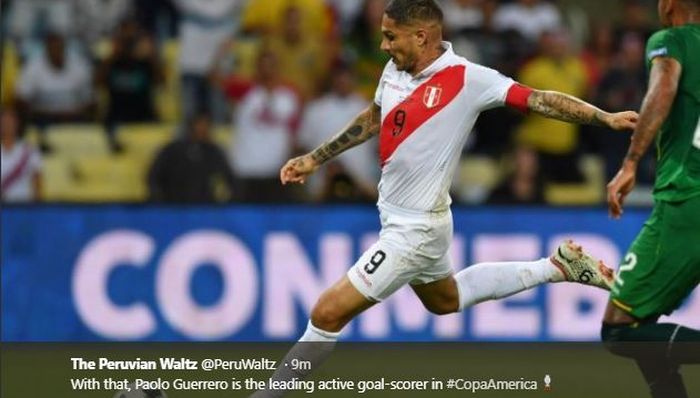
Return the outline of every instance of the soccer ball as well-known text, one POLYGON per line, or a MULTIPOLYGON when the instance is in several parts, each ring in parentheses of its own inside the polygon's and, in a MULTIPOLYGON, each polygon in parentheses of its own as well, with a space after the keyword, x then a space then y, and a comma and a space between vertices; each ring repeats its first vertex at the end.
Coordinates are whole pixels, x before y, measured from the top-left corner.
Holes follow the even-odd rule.
POLYGON ((119 392, 114 395, 114 398, 168 398, 165 392, 161 390, 147 390, 135 389, 134 383, 131 383, 130 386, 131 391, 125 390, 119 392))

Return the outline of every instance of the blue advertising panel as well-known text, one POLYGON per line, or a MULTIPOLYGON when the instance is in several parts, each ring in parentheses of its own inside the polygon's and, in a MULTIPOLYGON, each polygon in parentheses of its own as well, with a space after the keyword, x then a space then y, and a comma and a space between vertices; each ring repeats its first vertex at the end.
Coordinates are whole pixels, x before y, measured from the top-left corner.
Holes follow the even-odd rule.
MULTIPOLYGON (((34 206, 2 209, 2 341, 292 341, 304 330, 310 309, 321 292, 345 273, 359 255, 377 239, 379 224, 377 209, 371 206, 285 207, 238 206, 234 207, 34 206)), ((408 287, 399 291, 386 302, 367 311, 347 327, 342 338, 353 341, 510 340, 523 341, 595 341, 607 296, 603 290, 567 283, 558 283, 539 287, 502 300, 483 303, 458 314, 440 317, 428 313, 408 287)), ((621 221, 612 221, 602 209, 486 208, 454 208, 455 236, 450 253, 455 270, 478 262, 528 260, 546 257, 564 238, 573 238, 610 265, 616 265, 648 215, 648 210, 628 210, 621 221)), ((700 292, 695 292, 671 319, 700 328, 700 292)))

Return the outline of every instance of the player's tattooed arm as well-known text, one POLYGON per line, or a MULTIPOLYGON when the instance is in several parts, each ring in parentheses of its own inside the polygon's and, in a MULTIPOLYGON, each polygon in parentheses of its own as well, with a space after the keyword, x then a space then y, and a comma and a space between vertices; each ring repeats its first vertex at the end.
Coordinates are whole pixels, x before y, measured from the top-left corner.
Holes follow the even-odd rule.
POLYGON ((528 99, 528 106, 529 110, 546 117, 572 123, 582 124, 586 124, 609 127, 615 130, 631 129, 634 128, 638 117, 637 113, 632 111, 615 113, 608 113, 580 99, 563 93, 552 91, 544 91, 534 90, 528 99))
POLYGON ((362 112, 345 128, 335 136, 311 152, 301 156, 289 160, 280 170, 280 179, 282 184, 293 183, 304 183, 307 177, 313 173, 319 168, 321 164, 338 155, 344 151, 366 141, 379 132, 381 121, 381 108, 373 103, 372 105, 362 112))
POLYGON ((628 152, 625 158, 625 163, 635 166, 646 152, 669 114, 677 92, 682 67, 678 61, 669 57, 657 57, 653 61, 650 73, 649 87, 641 107, 639 122, 632 137, 628 152))
POLYGON ((333 158, 346 150, 358 145, 366 141, 379 132, 381 115, 381 108, 374 104, 372 104, 355 118, 350 124, 339 133, 312 151, 310 155, 315 162, 319 165, 333 158))
POLYGON ((546 117, 574 123, 599 125, 604 126, 603 118, 604 112, 597 108, 579 99, 569 95, 553 91, 541 91, 535 90, 530 96, 528 100, 528 105, 530 110, 546 117))

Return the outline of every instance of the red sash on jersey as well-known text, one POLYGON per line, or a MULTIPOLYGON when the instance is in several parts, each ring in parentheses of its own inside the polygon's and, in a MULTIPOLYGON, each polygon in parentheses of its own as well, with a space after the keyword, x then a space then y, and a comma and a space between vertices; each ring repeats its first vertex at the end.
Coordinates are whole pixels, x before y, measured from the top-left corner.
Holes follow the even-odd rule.
POLYGON ((1 183, 0 191, 4 193, 23 175, 29 162, 31 155, 31 149, 28 145, 24 145, 24 150, 21 157, 19 161, 8 175, 6 179, 1 183))
POLYGON ((382 124, 380 135, 380 161, 382 168, 399 145, 427 121, 440 111, 456 97, 465 85, 465 65, 456 65, 442 69, 427 81, 414 90, 409 97, 399 104, 387 115, 382 124))

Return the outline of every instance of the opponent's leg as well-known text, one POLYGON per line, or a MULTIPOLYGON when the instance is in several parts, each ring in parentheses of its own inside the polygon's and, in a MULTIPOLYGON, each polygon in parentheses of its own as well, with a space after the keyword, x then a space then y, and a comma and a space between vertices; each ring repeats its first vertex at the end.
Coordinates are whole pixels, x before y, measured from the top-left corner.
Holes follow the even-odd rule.
POLYGON ((700 331, 672 323, 656 323, 657 315, 643 320, 635 318, 609 301, 604 318, 601 333, 602 338, 609 350, 618 355, 636 359, 643 355, 659 358, 666 358, 676 364, 700 364, 700 335, 700 331), (627 343, 653 343, 644 345, 644 352, 639 352, 640 345, 628 344, 627 343), (699 343, 690 345, 676 343, 699 343))
POLYGON ((687 394, 683 380, 679 372, 679 365, 683 364, 700 363, 700 345, 696 344, 681 344, 690 342, 700 343, 700 331, 687 328, 680 325, 668 323, 655 323, 657 316, 642 322, 613 304, 609 302, 606 311, 601 332, 601 336, 607 348, 614 354, 634 359, 650 389, 653 398, 686 398, 687 394))
POLYGON ((661 314, 668 314, 675 310, 700 282, 700 248, 697 244, 697 226, 700 222, 700 197, 679 203, 658 202, 649 218, 627 253, 617 275, 603 321, 601 335, 606 347, 614 354, 634 359, 640 368, 649 387, 653 397, 687 397, 683 382, 678 371, 679 364, 700 364, 700 331, 669 323, 655 323, 661 314))
MULTIPOLYGON (((343 327, 353 318, 376 303, 368 299, 353 286, 346 275, 342 279, 322 294, 312 310, 311 318, 303 335, 279 364, 271 379, 276 382, 282 382, 297 379, 301 380, 305 378, 325 361, 333 350, 338 337, 343 327), (299 367, 298 370, 284 364, 290 364, 293 359, 308 361, 312 364, 309 369, 299 367)), ((283 397, 288 391, 280 389, 267 389, 253 394, 252 397, 262 398, 283 397)))

